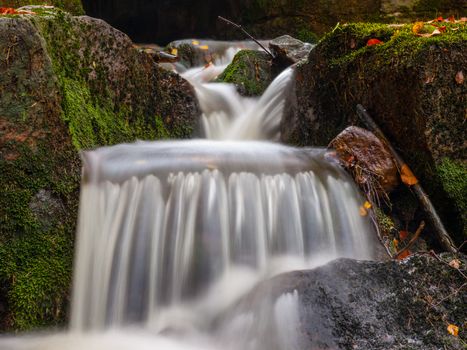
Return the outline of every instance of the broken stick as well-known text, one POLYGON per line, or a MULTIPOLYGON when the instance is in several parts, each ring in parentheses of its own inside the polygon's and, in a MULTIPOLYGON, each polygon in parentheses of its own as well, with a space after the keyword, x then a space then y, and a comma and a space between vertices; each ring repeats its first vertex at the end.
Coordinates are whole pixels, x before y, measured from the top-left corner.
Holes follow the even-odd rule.
MULTIPOLYGON (((436 235, 443 249, 450 252, 457 252, 455 245, 445 228, 429 198, 415 177, 413 177, 414 181, 407 185, 412 189, 426 215, 429 222, 433 228, 436 235)), ((400 156, 394 149, 379 127, 376 124, 362 105, 358 104, 357 107, 357 113, 360 118, 368 129, 374 133, 381 141, 385 143, 392 154, 400 171, 402 176, 408 175, 413 175, 410 169, 400 156)))
POLYGON ((218 20, 219 19, 239 29, 245 34, 262 48, 266 53, 270 55, 273 60, 275 58, 273 54, 268 50, 256 39, 245 30, 242 26, 235 23, 221 16, 218 16, 218 20))

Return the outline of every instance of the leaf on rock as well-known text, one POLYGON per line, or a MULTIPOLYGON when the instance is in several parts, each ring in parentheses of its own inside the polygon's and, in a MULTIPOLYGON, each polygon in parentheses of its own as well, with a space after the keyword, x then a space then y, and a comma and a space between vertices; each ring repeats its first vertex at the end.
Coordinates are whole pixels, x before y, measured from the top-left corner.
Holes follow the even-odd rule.
POLYGON ((449 324, 447 328, 448 333, 456 337, 458 336, 459 329, 458 326, 457 326, 453 324, 449 324))
POLYGON ((464 80, 464 76, 463 71, 458 71, 456 74, 455 79, 456 83, 460 85, 463 84, 464 80))
POLYGON ((401 168, 401 178, 402 182, 408 186, 410 186, 414 185, 418 183, 418 179, 415 176, 410 169, 407 164, 403 164, 401 168))
POLYGON ((172 48, 170 53, 175 56, 178 56, 178 49, 176 48, 172 48))
POLYGON ((425 24, 424 22, 417 22, 413 25, 412 30, 412 32, 415 34, 419 34, 423 29, 425 24))
POLYGON ((365 209, 369 209, 373 206, 372 205, 369 201, 365 201, 364 206, 365 209))
POLYGON ((451 268, 459 269, 461 264, 460 260, 456 259, 454 259, 449 262, 449 266, 453 267, 451 268))
POLYGON ((193 40, 192 43, 193 45, 198 46, 200 44, 198 40, 193 40))
POLYGON ((410 256, 411 254, 410 249, 409 251, 408 249, 403 251, 397 256, 397 260, 402 260, 410 256))
POLYGON ((13 8, 4 7, 0 7, 0 15, 14 15, 25 14, 29 14, 34 15, 35 13, 35 12, 23 10, 17 10, 13 8))
POLYGON ((383 44, 385 43, 380 40, 375 38, 374 38, 367 40, 367 46, 371 46, 383 44))

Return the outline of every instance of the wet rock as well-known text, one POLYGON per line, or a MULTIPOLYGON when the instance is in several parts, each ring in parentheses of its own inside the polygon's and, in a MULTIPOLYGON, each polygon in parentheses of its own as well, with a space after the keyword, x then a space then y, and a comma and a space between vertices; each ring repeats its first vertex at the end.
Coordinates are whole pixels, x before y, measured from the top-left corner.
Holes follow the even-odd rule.
POLYGON ((341 164, 352 174, 357 184, 365 191, 376 192, 376 193, 389 192, 395 188, 399 183, 398 169, 386 145, 368 130, 352 126, 347 128, 332 140, 329 146, 335 150, 339 159, 341 164))
POLYGON ((232 62, 219 77, 217 81, 235 84, 239 93, 245 96, 260 96, 266 89, 272 81, 274 77, 271 66, 271 58, 265 51, 251 50, 242 50, 235 56, 232 62))
POLYGON ((2 329, 24 329, 62 324, 67 318, 74 236, 79 196, 80 169, 79 150, 142 139, 149 140, 170 137, 189 137, 198 119, 199 108, 191 86, 178 75, 159 68, 149 55, 138 51, 127 36, 102 21, 88 17, 75 17, 56 9, 35 7, 36 16, 0 16, 0 52, 5 53, 0 59, 0 185, 0 294, 2 329))
POLYGON ((303 60, 307 59, 309 53, 314 46, 309 43, 305 43, 288 35, 284 35, 274 39, 270 41, 269 46, 272 52, 275 57, 273 62, 280 66, 285 67, 289 66, 303 60))
POLYGON ((297 66, 295 88, 282 123, 282 137, 285 142, 300 145, 314 145, 325 146, 348 125, 359 125, 355 105, 362 104, 411 168, 429 195, 445 226, 460 246, 467 236, 467 220, 465 205, 467 198, 466 181, 459 179, 467 173, 467 168, 464 118, 467 92, 465 84, 457 84, 455 78, 467 59, 467 33, 464 27, 458 29, 455 24, 449 25, 446 34, 430 38, 421 38, 412 34, 412 24, 397 27, 377 24, 349 24, 337 28, 323 39, 310 53, 308 62, 297 66), (367 46, 367 40, 376 38, 382 41, 383 45, 367 46))
MULTIPOLYGON (((416 350, 463 349, 462 340, 465 334, 466 297, 459 289, 465 281, 456 270, 447 264, 456 256, 441 255, 442 262, 431 256, 419 255, 400 262, 393 261, 385 262, 359 261, 347 259, 340 259, 309 271, 298 271, 284 274, 261 284, 229 311, 229 317, 237 314, 237 319, 241 319, 241 315, 250 315, 265 303, 266 298, 276 306, 281 297, 298 294, 299 305, 289 304, 289 308, 296 307, 299 314, 299 323, 286 329, 289 331, 297 326, 299 337, 297 341, 303 349, 350 349, 395 350, 412 349, 416 350), (460 332, 457 338, 447 332, 447 323, 459 326, 460 332)), ((281 309, 283 312, 271 314, 271 322, 288 326, 290 309, 281 309)), ((467 262, 466 257, 463 255, 458 258, 464 271, 467 262)), ((239 340, 248 335, 237 334, 239 340)), ((218 327, 223 328, 221 319, 218 327)), ((269 319, 261 319, 265 324, 269 319)))

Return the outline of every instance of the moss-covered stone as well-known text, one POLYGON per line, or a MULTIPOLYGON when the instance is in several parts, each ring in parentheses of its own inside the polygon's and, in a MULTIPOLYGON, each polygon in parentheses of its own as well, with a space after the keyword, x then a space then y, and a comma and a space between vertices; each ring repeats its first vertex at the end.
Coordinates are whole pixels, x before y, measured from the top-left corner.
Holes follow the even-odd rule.
POLYGON ((78 150, 142 139, 148 140, 172 137, 189 137, 200 112, 191 86, 178 75, 161 70, 149 56, 136 50, 127 36, 101 21, 87 17, 73 17, 58 9, 37 8, 33 16, 0 16, 0 53, 0 91, 0 229, 0 330, 21 330, 54 325, 62 325, 66 319, 70 285, 73 244, 79 196, 80 165, 78 150))
POLYGON ((2 6, 16 8, 28 5, 51 5, 64 10, 72 14, 77 15, 83 15, 84 12, 81 0, 3 0, 1 3, 2 6))
POLYGON ((464 71, 467 58, 467 30, 465 25, 446 24, 446 33, 428 38, 416 36, 412 31, 413 24, 393 26, 381 24, 361 24, 340 25, 325 36, 311 53, 308 62, 298 66, 296 77, 296 88, 283 124, 283 140, 298 145, 327 145, 331 139, 348 125, 359 123, 356 113, 356 104, 363 104, 383 131, 410 166, 428 192, 449 231, 456 239, 458 244, 462 243, 466 222, 455 205, 447 205, 452 197, 444 184, 446 180, 437 169, 446 157, 455 162, 465 162, 465 111, 467 91, 465 82, 457 82, 455 78, 458 71, 464 71), (382 41, 381 45, 367 46, 367 40, 376 38, 382 41))
POLYGON ((237 87, 238 91, 243 95, 248 96, 259 96, 264 92, 273 79, 273 75, 271 69, 271 63, 269 55, 266 52, 254 50, 241 50, 234 58, 232 62, 218 78, 217 82, 234 83, 237 87))

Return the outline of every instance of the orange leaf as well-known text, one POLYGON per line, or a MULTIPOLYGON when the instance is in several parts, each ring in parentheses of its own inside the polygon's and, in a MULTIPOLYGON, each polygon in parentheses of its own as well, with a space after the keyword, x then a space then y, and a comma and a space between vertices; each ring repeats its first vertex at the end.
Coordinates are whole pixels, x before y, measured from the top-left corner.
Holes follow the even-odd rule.
POLYGON ((452 16, 454 15, 450 16, 447 20, 452 23, 455 23, 456 21, 454 16, 452 16))
POLYGON ((403 164, 401 168, 401 178, 402 182, 408 186, 410 186, 414 185, 418 183, 418 179, 415 176, 410 169, 407 164, 403 164))
POLYGON ((442 16, 439 16, 435 21, 439 22, 443 22, 444 20, 442 16))
POLYGON ((392 242, 395 249, 399 248, 398 247, 399 241, 398 240, 394 238, 392 242))
POLYGON ((365 209, 369 209, 373 206, 372 205, 369 201, 365 201, 364 206, 365 209))
POLYGON ((397 260, 402 260, 410 256, 411 254, 412 253, 408 250, 406 250, 402 252, 397 256, 397 260))
POLYGON ((24 14, 35 14, 35 12, 23 10, 19 10, 19 11, 13 8, 1 7, 0 8, 0 15, 7 15, 24 14))
POLYGON ((382 44, 384 43, 378 39, 374 38, 367 40, 367 46, 370 46, 382 44))
POLYGON ((458 326, 457 326, 453 324, 449 324, 447 328, 448 333, 456 337, 458 336, 458 332, 459 330, 458 326))
POLYGON ((460 268, 460 264, 461 264, 459 260, 458 259, 454 259, 449 262, 449 266, 451 266, 453 268, 458 269, 460 268))
POLYGON ((412 28, 412 32, 415 34, 419 34, 422 30, 424 27, 424 22, 416 22, 412 28))
POLYGON ((399 237, 401 240, 405 240, 408 236, 408 232, 406 231, 399 231, 399 237))
POLYGON ((368 213, 366 209, 362 206, 360 206, 359 211, 360 216, 367 216, 368 213))

